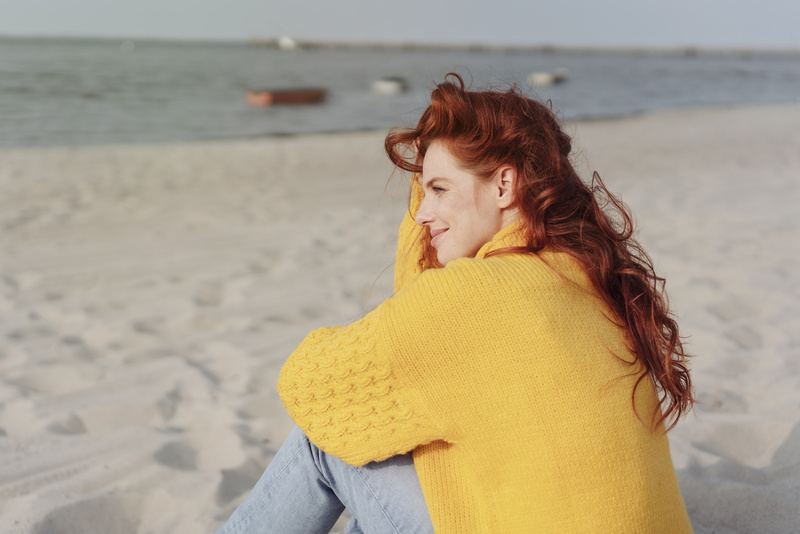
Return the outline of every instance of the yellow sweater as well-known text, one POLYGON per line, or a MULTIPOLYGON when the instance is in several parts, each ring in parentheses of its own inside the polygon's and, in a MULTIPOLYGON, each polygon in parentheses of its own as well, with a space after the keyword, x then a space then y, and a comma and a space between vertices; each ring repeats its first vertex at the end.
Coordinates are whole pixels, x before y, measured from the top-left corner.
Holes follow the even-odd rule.
MULTIPOLYGON (((605 317, 608 313, 578 265, 566 255, 550 253, 485 256, 491 250, 525 243, 520 223, 504 228, 474 258, 454 260, 443 268, 428 268, 436 265, 426 232, 412 222, 422 193, 414 185, 412 209, 401 225, 395 278, 397 293, 362 319, 346 327, 324 328, 310 333, 283 367, 277 389, 290 415, 319 448, 353 465, 362 465, 411 450, 436 533, 688 533, 691 528, 677 484, 664 429, 652 432, 638 420, 630 403, 636 368, 622 332, 605 317)), ((656 408, 656 393, 649 378, 637 389, 636 402, 641 418, 647 420, 656 408)))

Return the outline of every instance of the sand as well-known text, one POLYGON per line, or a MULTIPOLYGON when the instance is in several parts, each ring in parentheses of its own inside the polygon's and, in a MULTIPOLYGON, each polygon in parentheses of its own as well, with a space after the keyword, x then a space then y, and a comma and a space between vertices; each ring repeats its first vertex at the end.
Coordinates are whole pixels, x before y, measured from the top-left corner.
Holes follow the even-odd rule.
MULTIPOLYGON (((384 131, 205 143, 0 150, 0 533, 60 534, 197 533, 216 529, 244 497, 292 427, 275 392, 277 373, 286 357, 310 329, 355 320, 390 294, 395 230, 405 207, 405 180, 399 174, 387 185, 391 169, 381 151, 384 131)), ((673 309, 688 340, 697 395, 701 403, 670 435, 674 463, 696 533, 800 533, 800 145, 800 104, 655 113, 626 119, 569 125, 583 166, 595 168, 636 213, 643 241, 666 279, 673 309)))

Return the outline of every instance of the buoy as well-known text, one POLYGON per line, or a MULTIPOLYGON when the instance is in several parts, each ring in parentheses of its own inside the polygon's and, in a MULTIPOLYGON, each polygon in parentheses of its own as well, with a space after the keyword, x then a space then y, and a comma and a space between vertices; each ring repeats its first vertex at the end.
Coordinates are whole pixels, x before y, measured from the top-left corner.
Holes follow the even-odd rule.
POLYGON ((295 40, 287 35, 284 35, 277 38, 277 45, 279 49, 284 50, 293 50, 297 48, 297 44, 295 40))
POLYGON ((383 77, 372 82, 371 87, 371 93, 383 95, 396 94, 402 93, 408 90, 408 85, 406 80, 401 77, 383 77))
POLYGON ((552 71, 548 71, 534 72, 529 75, 528 80, 531 85, 538 86, 545 86, 557 84, 566 81, 568 73, 568 70, 564 68, 559 68, 552 71))

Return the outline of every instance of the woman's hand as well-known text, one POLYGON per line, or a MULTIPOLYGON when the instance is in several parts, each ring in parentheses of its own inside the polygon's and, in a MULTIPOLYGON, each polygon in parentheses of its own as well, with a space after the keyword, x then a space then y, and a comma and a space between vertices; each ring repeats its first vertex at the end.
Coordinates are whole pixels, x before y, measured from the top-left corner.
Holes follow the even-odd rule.
POLYGON ((415 219, 424 195, 419 173, 412 176, 409 199, 409 208, 400 226, 396 256, 394 286, 395 293, 400 292, 413 282, 424 270, 443 267, 437 258, 436 250, 431 246, 429 231, 427 227, 417 225, 415 219))

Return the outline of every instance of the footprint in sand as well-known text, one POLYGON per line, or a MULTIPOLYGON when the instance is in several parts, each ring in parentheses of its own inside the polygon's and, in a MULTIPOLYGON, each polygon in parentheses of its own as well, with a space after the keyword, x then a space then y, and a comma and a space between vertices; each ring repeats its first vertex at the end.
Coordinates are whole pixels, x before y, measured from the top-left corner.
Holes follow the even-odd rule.
POLYGON ((99 498, 75 502, 58 508, 50 512, 30 530, 32 534, 110 534, 135 534, 138 529, 140 505, 134 500, 112 497, 99 498))
POLYGON ((755 312, 749 304, 736 300, 729 300, 727 301, 719 302, 709 305, 707 308, 710 312, 725 322, 733 322, 745 318, 753 316, 755 312))
POLYGON ((723 389, 717 389, 715 390, 705 390, 700 392, 697 396, 697 407, 698 411, 709 412, 736 413, 745 413, 747 409, 747 403, 742 396, 723 389))
POLYGON ((160 325, 162 322, 160 318, 148 318, 146 319, 139 319, 132 322, 132 327, 134 331, 140 334, 153 335, 160 333, 160 325))
POLYGON ((74 414, 74 412, 53 421, 47 427, 48 431, 58 434, 72 435, 77 434, 84 434, 88 432, 81 418, 74 414))
POLYGON ((216 498, 217 505, 221 507, 224 506, 244 493, 251 490, 266 469, 266 465, 258 462, 253 459, 250 459, 242 465, 236 468, 222 470, 222 479, 217 489, 216 498))
POLYGON ((760 334, 748 326, 744 325, 727 331, 725 335, 738 344, 741 348, 748 349, 757 349, 762 347, 763 343, 760 334))
POLYGON ((23 372, 16 377, 13 382, 28 389, 51 395, 63 394, 84 389, 96 384, 103 378, 104 370, 90 362, 82 363, 58 364, 43 364, 23 372))
POLYGON ((239 436, 226 425, 222 426, 212 425, 206 428, 188 433, 179 439, 164 444, 153 455, 154 459, 163 466, 182 471, 230 469, 240 465, 245 461, 246 457, 242 448, 242 442, 239 436))
POLYGON ((201 285, 197 290, 193 299, 195 304, 202 307, 216 307, 220 305, 222 301, 222 289, 220 284, 216 282, 209 282, 201 285))
POLYGON ((29 326, 24 326, 10 331, 6 336, 11 341, 17 342, 38 340, 51 338, 56 335, 55 330, 45 325, 31 325, 29 326))
POLYGON ((175 388, 157 401, 157 406, 164 421, 168 421, 174 417, 178 410, 183 399, 183 395, 179 389, 175 388))
POLYGON ((38 273, 30 272, 25 273, 21 273, 14 275, 9 275, 3 276, 2 280, 6 286, 10 287, 13 291, 28 291, 36 287, 42 278, 38 273))
POLYGON ((80 338, 83 345, 93 350, 106 352, 108 348, 113 346, 118 340, 120 334, 114 329, 98 324, 93 324, 83 330, 80 338))
POLYGON ((192 471, 197 469, 197 451, 190 446, 179 441, 176 441, 165 444, 154 453, 154 459, 160 464, 173 469, 188 471, 192 471))
MULTIPOLYGON (((731 299, 711 304, 707 308, 710 312, 726 323, 734 323, 755 316, 756 312, 748 303, 735 299, 731 299)), ((763 347, 761 335, 748 325, 741 323, 726 330, 725 335, 732 340, 743 349, 757 349, 763 347)))
POLYGON ((220 385, 230 390, 241 391, 245 388, 249 378, 247 370, 252 364, 251 359, 247 353, 231 344, 221 341, 217 341, 205 345, 188 363, 199 370, 215 385, 220 385))

